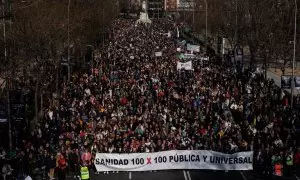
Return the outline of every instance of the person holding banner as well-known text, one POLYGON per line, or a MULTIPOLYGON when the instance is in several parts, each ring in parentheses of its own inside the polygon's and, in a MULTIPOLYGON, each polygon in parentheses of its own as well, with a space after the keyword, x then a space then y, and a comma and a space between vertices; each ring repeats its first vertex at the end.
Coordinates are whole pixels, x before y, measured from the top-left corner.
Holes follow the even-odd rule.
POLYGON ((92 156, 88 149, 86 148, 84 152, 85 153, 82 153, 81 157, 83 167, 84 166, 90 166, 92 164, 91 161, 92 156))
POLYGON ((89 171, 92 167, 92 162, 91 164, 92 157, 91 153, 90 153, 88 148, 85 148, 83 153, 81 155, 81 159, 80 174, 81 180, 88 180, 90 179, 90 175, 89 171))
POLYGON ((66 180, 66 169, 68 165, 66 159, 64 155, 60 153, 58 153, 57 162, 57 169, 58 179, 61 180, 66 180))

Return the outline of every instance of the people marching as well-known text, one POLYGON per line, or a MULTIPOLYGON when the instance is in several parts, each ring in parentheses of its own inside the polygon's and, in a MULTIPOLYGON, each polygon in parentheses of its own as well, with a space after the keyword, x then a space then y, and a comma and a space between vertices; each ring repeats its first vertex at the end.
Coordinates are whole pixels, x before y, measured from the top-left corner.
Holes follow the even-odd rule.
MULTIPOLYGON (((182 28, 183 24, 177 24, 169 19, 152 20, 152 24, 138 24, 132 19, 118 19, 113 22, 112 28, 113 36, 105 48, 101 52, 101 57, 95 59, 93 68, 88 72, 77 72, 72 75, 72 79, 69 83, 65 83, 60 94, 59 102, 46 109, 44 117, 30 135, 22 137, 22 144, 16 148, 16 157, 21 159, 24 167, 16 169, 21 173, 28 173, 32 177, 33 169, 44 165, 47 173, 50 178, 66 179, 67 176, 79 177, 84 180, 91 178, 89 171, 94 170, 93 160, 98 152, 115 153, 154 152, 168 150, 211 150, 227 153, 233 153, 241 151, 254 151, 254 170, 266 175, 287 176, 293 176, 300 171, 300 125, 299 112, 292 109, 285 103, 280 90, 272 81, 264 79, 262 75, 249 70, 242 72, 236 72, 234 66, 220 62, 216 56, 206 53, 205 48, 201 46, 200 52, 192 52, 198 56, 209 56, 209 64, 203 64, 193 60, 193 70, 177 70, 177 63, 181 61, 178 51, 187 52, 186 46, 179 42, 177 28, 182 28), (155 56, 155 52, 161 52, 161 56, 155 56)), ((0 159, 5 153, 0 151, 0 159)))

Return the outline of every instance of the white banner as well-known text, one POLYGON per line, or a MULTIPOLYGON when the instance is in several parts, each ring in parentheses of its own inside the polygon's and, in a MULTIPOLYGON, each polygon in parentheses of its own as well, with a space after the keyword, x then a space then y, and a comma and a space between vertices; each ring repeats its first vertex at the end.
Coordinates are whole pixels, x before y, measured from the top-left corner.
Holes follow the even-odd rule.
POLYGON ((200 60, 203 61, 209 61, 209 57, 201 57, 200 60))
POLYGON ((192 11, 195 7, 195 5, 194 0, 177 0, 177 9, 183 10, 187 10, 192 11))
POLYGON ((180 62, 177 62, 177 70, 182 70, 180 69, 189 70, 193 70, 192 63, 192 61, 189 61, 184 63, 180 62))
POLYGON ((183 59, 195 59, 198 57, 196 55, 192 54, 186 54, 188 53, 184 54, 181 56, 183 59))
POLYGON ((190 51, 196 52, 200 52, 200 46, 197 45, 187 44, 187 50, 190 51))
POLYGON ((225 154, 217 152, 204 150, 173 150, 171 151, 165 151, 153 153, 142 153, 122 154, 118 154, 100 153, 96 154, 96 158, 94 163, 96 167, 97 171, 143 171, 160 170, 181 169, 185 170, 194 169, 227 170, 253 170, 253 151, 246 152, 242 152, 233 154, 225 154))
POLYGON ((155 52, 155 56, 157 57, 161 57, 162 56, 162 52, 155 52))

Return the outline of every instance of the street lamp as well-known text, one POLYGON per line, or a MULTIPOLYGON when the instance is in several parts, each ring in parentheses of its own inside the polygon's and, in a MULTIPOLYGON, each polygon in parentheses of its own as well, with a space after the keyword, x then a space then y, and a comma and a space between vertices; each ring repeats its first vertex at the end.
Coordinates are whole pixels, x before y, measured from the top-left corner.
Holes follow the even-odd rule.
POLYGON ((238 0, 235 0, 235 26, 236 24, 235 29, 235 43, 237 44, 238 39, 238 35, 236 34, 238 34, 237 30, 238 26, 238 0))
POLYGON ((294 22, 294 42, 293 55, 292 70, 292 77, 291 92, 291 109, 293 106, 293 101, 294 89, 295 85, 294 76, 295 60, 296 56, 295 58, 296 54, 296 38, 297 22, 297 0, 295 0, 295 7, 294 22))
POLYGON ((208 7, 207 0, 205 0, 206 11, 204 12, 206 12, 205 17, 206 15, 206 21, 205 19, 206 23, 206 32, 205 30, 206 39, 207 39, 208 25, 208 7))
MULTIPOLYGON (((7 104, 8 108, 7 113, 7 117, 9 132, 9 147, 11 151, 12 149, 12 127, 10 115, 10 81, 8 69, 6 72, 6 78, 7 96, 7 104)), ((6 36, 6 18, 5 0, 2 0, 2 12, 3 28, 3 32, 4 50, 4 58, 5 62, 7 61, 7 57, 6 36)), ((7 69, 11 68, 10 67, 10 62, 9 64, 7 69)))
POLYGON ((195 28, 195 23, 194 25, 195 19, 195 1, 192 1, 193 5, 193 12, 192 16, 193 22, 193 28, 195 28))
POLYGON ((68 81, 70 81, 70 72, 71 74, 70 70, 71 72, 70 61, 70 1, 72 0, 69 0, 68 3, 68 28, 67 26, 68 35, 67 33, 68 39, 67 41, 68 45, 68 56, 67 54, 68 58, 67 56, 68 60, 67 58, 68 66, 68 81))

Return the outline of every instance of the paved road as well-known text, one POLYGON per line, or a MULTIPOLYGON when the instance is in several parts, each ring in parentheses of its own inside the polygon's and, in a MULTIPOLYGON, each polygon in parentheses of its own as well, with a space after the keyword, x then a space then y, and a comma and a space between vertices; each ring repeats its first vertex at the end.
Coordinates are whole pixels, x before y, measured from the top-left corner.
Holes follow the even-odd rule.
POLYGON ((278 178, 272 177, 268 178, 259 176, 251 171, 232 171, 228 172, 220 171, 198 170, 187 171, 177 170, 172 171, 168 171, 146 172, 124 172, 104 174, 102 173, 98 175, 91 175, 91 180, 228 180, 269 180, 274 180, 278 179, 285 180, 298 180, 295 178, 278 178))
MULTIPOLYGON (((275 84, 279 87, 281 87, 281 77, 280 77, 274 73, 270 71, 267 72, 267 77, 274 80, 275 84)), ((295 89, 294 94, 295 95, 296 95, 300 94, 300 90, 295 89)), ((287 90, 289 92, 291 92, 291 89, 284 89, 287 90)))
POLYGON ((240 180, 244 180, 240 173, 238 172, 230 172, 226 173, 222 172, 215 171, 217 172, 209 171, 186 171, 179 170, 175 171, 168 171, 146 172, 135 172, 127 173, 129 172, 123 173, 125 172, 116 173, 104 174, 96 175, 92 177, 92 180, 122 180, 126 179, 131 180, 199 180, 197 179, 206 180, 212 180, 229 179, 240 180))

